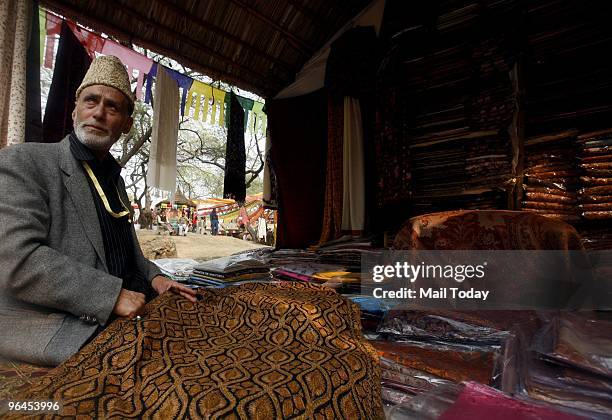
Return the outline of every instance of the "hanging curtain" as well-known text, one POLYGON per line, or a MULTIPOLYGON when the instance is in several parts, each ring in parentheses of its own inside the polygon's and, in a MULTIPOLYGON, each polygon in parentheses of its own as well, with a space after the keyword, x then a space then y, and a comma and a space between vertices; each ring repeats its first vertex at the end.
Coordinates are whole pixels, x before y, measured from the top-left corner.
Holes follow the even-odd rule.
POLYGON ((28 41, 32 9, 32 2, 25 0, 2 0, 0 4, 0 133, 0 148, 9 145, 23 142, 25 134, 26 104, 26 54, 28 47, 28 41))
POLYGON ((327 162, 325 196, 325 201, 323 217, 323 225, 320 240, 321 244, 337 238, 341 236, 342 222, 343 210, 342 212, 343 200, 343 142, 344 120, 344 102, 342 97, 334 94, 330 93, 328 97, 327 156, 327 162))
POLYGON ((40 78, 40 64, 41 60, 40 47, 40 31, 38 1, 36 0, 32 3, 29 42, 27 53, 26 74, 26 103, 25 142, 42 142, 42 137, 41 101, 40 78))
POLYGON ((262 200, 265 208, 270 209, 277 209, 278 205, 277 193, 278 187, 274 167, 272 162, 271 153, 272 144, 269 130, 267 130, 266 135, 264 168, 263 173, 263 191, 262 200))
POLYGON ((67 24, 62 22, 60 40, 55 62, 55 68, 47 102, 43 124, 43 142, 58 142, 73 130, 72 112, 74 108, 75 94, 91 63, 91 59, 86 50, 75 36, 67 24))
POLYGON ((154 111, 152 137, 147 180, 148 186, 170 192, 171 199, 176 190, 176 160, 179 112, 179 96, 178 85, 162 65, 158 65, 156 85, 154 97, 154 111))
POLYGON ((234 94, 230 92, 230 101, 229 116, 230 120, 228 130, 226 149, 224 187, 224 198, 231 198, 235 200, 239 203, 243 203, 246 196, 245 174, 246 160, 246 155, 244 137, 244 120, 245 116, 244 111, 241 105, 234 94))
POLYGON ((364 168, 363 145, 363 130, 360 105, 359 100, 352 97, 345 97, 344 99, 343 180, 342 230, 353 235, 361 235, 363 231, 365 216, 365 191, 364 168))
POLYGON ((321 235, 322 211, 324 200, 327 139, 327 98, 323 90, 299 97, 272 101, 266 103, 269 119, 269 130, 273 144, 271 155, 278 182, 278 219, 276 235, 276 247, 281 248, 303 248, 317 243, 321 235))

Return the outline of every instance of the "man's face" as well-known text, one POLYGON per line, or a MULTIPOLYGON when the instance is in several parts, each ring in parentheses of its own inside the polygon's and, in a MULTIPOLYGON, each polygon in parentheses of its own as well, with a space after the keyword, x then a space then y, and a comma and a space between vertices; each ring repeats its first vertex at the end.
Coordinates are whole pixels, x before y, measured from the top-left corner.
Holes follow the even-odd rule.
POLYGON ((83 89, 77 99, 72 115, 75 133, 80 141, 89 148, 94 151, 100 152, 99 155, 104 155, 119 138, 122 133, 129 133, 133 120, 129 115, 127 98, 117 89, 103 85, 93 85, 83 89))

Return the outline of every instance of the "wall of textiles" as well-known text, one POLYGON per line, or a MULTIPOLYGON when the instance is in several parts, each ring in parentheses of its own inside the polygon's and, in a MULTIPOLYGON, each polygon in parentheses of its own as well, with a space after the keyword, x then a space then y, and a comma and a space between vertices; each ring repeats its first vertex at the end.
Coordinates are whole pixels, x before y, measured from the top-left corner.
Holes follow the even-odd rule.
POLYGON ((612 202, 608 193, 612 188, 612 155, 609 151, 612 140, 612 64, 602 58, 612 46, 612 30, 607 19, 612 9, 607 2, 588 3, 563 1, 549 2, 539 1, 528 5, 525 22, 526 46, 524 61, 525 115, 525 168, 523 208, 563 219, 574 225, 584 238, 584 246, 589 249, 610 249, 612 242, 612 229, 608 228, 612 213, 612 202))
POLYGON ((591 3, 542 0, 527 2, 503 0, 495 2, 453 1, 422 5, 388 0, 381 33, 385 47, 376 80, 376 175, 379 230, 394 229, 409 216, 452 209, 523 209, 562 219, 575 225, 586 238, 585 245, 594 248, 608 248, 612 237, 603 226, 612 216, 612 201, 607 189, 612 183, 612 133, 605 131, 612 128, 612 81, 609 60, 602 59, 612 42, 612 30, 605 20, 611 6, 604 2, 591 3))

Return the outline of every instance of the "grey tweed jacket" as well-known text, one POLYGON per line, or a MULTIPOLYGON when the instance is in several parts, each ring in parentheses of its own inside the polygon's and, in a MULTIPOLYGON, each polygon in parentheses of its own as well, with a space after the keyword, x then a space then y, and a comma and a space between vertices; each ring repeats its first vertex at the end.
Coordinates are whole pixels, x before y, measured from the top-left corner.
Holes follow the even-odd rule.
MULTIPOLYGON (((122 286, 121 279, 108 274, 102 237, 92 194, 83 170, 70 151, 69 141, 67 137, 58 144, 30 143, 10 146, 0 151, 0 356, 42 365, 57 365, 76 352, 94 333, 99 325, 106 325, 122 286)), ((138 267, 150 281, 160 272, 154 264, 144 258, 132 231, 133 243, 138 267)), ((124 202, 129 202, 122 184, 120 189, 124 202)))

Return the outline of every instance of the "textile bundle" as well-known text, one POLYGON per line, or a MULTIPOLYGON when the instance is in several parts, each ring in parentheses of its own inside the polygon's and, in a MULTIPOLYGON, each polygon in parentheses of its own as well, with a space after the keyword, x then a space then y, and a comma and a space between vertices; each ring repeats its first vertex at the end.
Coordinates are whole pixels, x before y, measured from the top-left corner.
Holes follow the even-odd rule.
POLYGON ((526 142, 525 152, 526 156, 524 192, 522 206, 524 210, 538 213, 545 216, 557 218, 573 224, 579 221, 576 190, 578 185, 579 172, 575 160, 575 131, 568 131, 554 135, 530 138, 526 142))
POLYGON ((612 408, 612 362, 610 356, 611 340, 608 333, 612 327, 609 315, 605 313, 561 313, 539 327, 522 331, 506 344, 504 365, 512 367, 504 370, 504 391, 522 394, 530 398, 565 407, 587 418, 607 418, 612 408))
POLYGON ((608 130, 607 132, 595 133, 588 135, 580 136, 578 141, 580 150, 580 166, 583 176, 580 177, 579 206, 582 217, 588 220, 607 220, 612 219, 612 133, 608 130))
POLYGON ((245 418, 383 418, 380 388, 380 374, 376 353, 361 335, 358 308, 329 289, 300 284, 276 285, 251 284, 229 289, 201 291, 202 300, 195 305, 175 294, 166 294, 149 303, 142 321, 120 320, 111 325, 76 355, 52 371, 17 398, 25 400, 54 400, 63 402, 62 414, 69 416, 88 414, 97 417, 149 417, 156 414, 164 418, 211 418, 231 416, 245 418))
MULTIPOLYGON (((497 209, 507 208, 507 185, 512 176, 510 137, 507 133, 514 110, 514 97, 509 74, 513 63, 512 53, 504 50, 511 32, 504 21, 500 19, 489 24, 476 42, 459 43, 455 40, 471 36, 462 31, 463 26, 444 21, 449 27, 433 35, 423 32, 428 24, 424 22, 433 10, 419 9, 422 14, 411 12, 410 25, 399 27, 390 39, 391 45, 377 75, 378 98, 376 151, 378 178, 378 201, 384 209, 385 218, 401 223, 400 216, 405 219, 407 206, 413 215, 460 208, 497 209), (390 205, 397 215, 389 216, 390 205)), ((444 18, 461 20, 464 13, 470 15, 469 8, 454 11, 444 18)))

